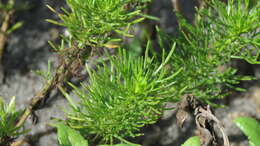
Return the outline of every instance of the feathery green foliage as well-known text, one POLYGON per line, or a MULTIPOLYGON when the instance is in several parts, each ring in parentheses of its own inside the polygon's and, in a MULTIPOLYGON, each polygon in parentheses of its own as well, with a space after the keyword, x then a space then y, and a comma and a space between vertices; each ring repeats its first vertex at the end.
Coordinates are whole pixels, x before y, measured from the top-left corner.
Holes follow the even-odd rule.
POLYGON ((149 2, 149 0, 104 0, 66 0, 67 3, 70 9, 70 11, 63 9, 64 14, 58 13, 50 7, 49 8, 56 13, 57 13, 62 22, 52 21, 54 20, 48 20, 48 21, 58 25, 65 26, 68 30, 73 39, 80 45, 102 46, 110 41, 119 41, 116 39, 111 38, 111 33, 114 32, 124 36, 133 36, 127 33, 131 25, 139 22, 143 20, 143 17, 137 18, 136 17, 141 15, 141 11, 140 9, 143 3, 149 2))
POLYGON ((15 123, 16 125, 17 120, 21 114, 22 113, 21 111, 17 111, 15 105, 15 97, 13 97, 8 105, 5 105, 1 97, 0 100, 0 144, 6 140, 10 139, 8 138, 13 138, 23 133, 24 132, 19 131, 21 127, 16 127, 15 123))
MULTIPOLYGON (((237 70, 229 65, 232 59, 241 59, 253 64, 259 63, 259 23, 256 21, 259 20, 260 1, 253 5, 249 5, 249 0, 238 0, 236 3, 231 0, 226 5, 216 0, 208 2, 208 8, 199 10, 194 24, 189 24, 182 16, 178 15, 180 28, 180 35, 175 38, 159 36, 161 48, 165 46, 164 42, 167 38, 167 42, 172 41, 174 44, 168 55, 163 51, 161 59, 155 55, 149 58, 147 49, 144 57, 135 57, 123 50, 119 49, 119 53, 114 56, 107 56, 109 61, 97 66, 97 70, 93 71, 86 67, 89 75, 89 82, 78 87, 70 83, 81 102, 75 103, 64 90, 60 88, 70 103, 73 111, 67 112, 67 120, 65 121, 71 128, 78 129, 82 135, 87 137, 93 135, 103 140, 99 143, 114 144, 116 140, 122 140, 126 137, 134 137, 140 135, 139 128, 145 125, 154 123, 160 117, 166 102, 175 102, 186 94, 191 94, 200 100, 208 103, 213 104, 211 99, 220 98, 226 96, 228 92, 226 87, 235 89, 239 91, 245 90, 234 86, 242 80, 249 80, 253 79, 252 77, 236 75, 237 70), (158 60, 162 60, 160 64, 158 60)), ((67 0, 71 12, 64 10, 64 14, 58 14, 63 22, 48 21, 67 27, 71 35, 72 44, 77 42, 80 46, 89 45, 87 46, 101 47, 112 39, 111 35, 115 32, 121 35, 129 36, 127 33, 129 26, 142 20, 143 18, 134 19, 141 14, 138 8, 128 12, 127 10, 135 0, 114 0, 112 5, 112 0, 105 1, 91 0, 67 0)))
MULTIPOLYGON (((170 74, 166 66, 174 50, 175 45, 166 58, 162 58, 163 62, 161 64, 148 57, 148 49, 145 57, 134 57, 122 49, 117 56, 110 57, 109 65, 104 64, 98 67, 97 71, 91 71, 87 68, 89 75, 89 84, 87 85, 82 84, 83 89, 80 89, 74 85, 70 84, 74 89, 80 100, 79 105, 77 105, 72 102, 71 103, 73 111, 67 115, 68 119, 67 123, 73 128, 78 129, 85 134, 95 134, 104 140, 113 143, 114 138, 134 137, 140 135, 137 133, 140 127, 142 127, 146 124, 150 124, 155 123, 160 116, 164 106, 165 102, 170 100, 180 92, 173 88, 175 76, 179 74, 181 70, 178 71, 174 74, 170 74)), ((67 96, 70 102, 72 100, 67 96)))
POLYGON ((211 25, 212 30, 214 34, 214 38, 212 38, 212 47, 216 48, 219 52, 223 53, 221 57, 226 57, 228 62, 230 58, 234 58, 243 59, 247 61, 252 64, 259 64, 260 62, 258 61, 259 57, 260 37, 259 30, 260 26, 259 22, 260 18, 260 2, 255 2, 251 8, 250 5, 250 0, 239 0, 235 3, 234 0, 230 0, 226 6, 222 3, 218 1, 213 1, 213 8, 206 13, 204 13, 206 18, 208 18, 208 21, 211 25), (215 10, 218 13, 214 14, 215 10))
MULTIPOLYGON (((259 59, 260 36, 258 31, 260 27, 259 23, 260 17, 259 11, 260 9, 260 2, 258 1, 256 5, 252 7, 249 7, 249 0, 239 0, 236 5, 233 1, 229 1, 227 5, 217 0, 213 0, 212 2, 209 2, 209 8, 198 11, 194 25, 188 23, 179 13, 178 16, 181 33, 171 41, 178 43, 173 56, 171 65, 174 70, 181 68, 183 68, 183 73, 177 77, 179 88, 188 87, 184 94, 191 94, 205 102, 210 103, 210 99, 219 98, 223 97, 227 94, 222 87, 233 88, 243 92, 245 90, 234 86, 242 80, 249 80, 253 79, 252 77, 242 76, 236 76, 236 69, 231 67, 229 64, 232 59, 236 58, 245 60, 252 64, 259 63, 258 59, 259 59)), ((161 37, 162 40, 166 38, 161 37)))

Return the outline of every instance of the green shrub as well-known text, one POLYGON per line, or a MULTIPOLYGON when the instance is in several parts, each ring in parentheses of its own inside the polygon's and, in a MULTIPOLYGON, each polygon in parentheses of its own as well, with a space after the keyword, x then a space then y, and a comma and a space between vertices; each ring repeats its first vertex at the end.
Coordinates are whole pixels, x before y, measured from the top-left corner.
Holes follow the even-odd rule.
MULTIPOLYGON (((50 64, 45 76, 47 83, 39 93, 35 96, 18 123, 22 125, 29 115, 34 111, 37 104, 41 101, 46 99, 52 89, 58 87, 70 104, 71 110, 66 112, 67 119, 56 125, 58 132, 58 140, 61 145, 86 145, 94 143, 114 145, 118 146, 135 145, 125 140, 125 139, 142 135, 139 130, 147 124, 153 124, 160 118, 165 108, 165 104, 169 102, 176 103, 187 94, 207 104, 215 105, 212 99, 225 97, 230 89, 241 91, 246 91, 235 86, 242 80, 252 80, 252 77, 236 75, 237 70, 229 65, 233 59, 240 59, 252 64, 258 64, 260 40, 259 34, 260 6, 259 1, 251 5, 249 0, 229 0, 227 5, 216 0, 207 2, 207 8, 198 10, 194 24, 190 24, 178 13, 180 32, 177 37, 167 36, 157 28, 160 47, 163 49, 162 54, 156 54, 152 47, 151 42, 147 43, 145 55, 136 57, 127 50, 120 48, 122 38, 134 36, 128 32, 134 24, 151 17, 142 14, 143 9, 150 0, 66 0, 69 9, 63 9, 60 14, 48 5, 49 9, 58 15, 61 21, 47 20, 52 23, 67 27, 70 36, 61 36, 62 40, 59 46, 49 43, 61 57, 61 62, 53 76, 50 64), (85 63, 88 76, 88 83, 82 83, 78 86, 68 83, 73 88, 74 94, 78 96, 80 102, 76 104, 63 87, 63 82, 85 63), (102 54, 106 51, 105 59, 100 58, 95 65, 96 69, 90 69, 88 57, 102 54), (118 42, 117 47, 112 47, 107 44, 118 42), (109 53, 108 48, 115 48, 114 54, 109 53), (169 52, 165 51, 170 46, 169 52), (164 42, 171 42, 170 45, 164 42)), ((2 112, 0 113, 2 125, 0 125, 2 137, 13 137, 18 135, 20 127, 15 126, 16 119, 21 115, 15 111, 13 99, 7 109, 1 104, 2 112)), ((198 143, 196 136, 183 145, 187 145, 194 142, 198 143)))
POLYGON ((235 89, 239 91, 245 91, 245 90, 236 86, 242 80, 252 80, 252 77, 236 75, 237 71, 238 70, 229 65, 233 59, 240 59, 252 64, 258 64, 260 49, 259 51, 260 43, 260 38, 258 30, 260 27, 258 20, 260 20, 260 3, 258 2, 252 7, 249 6, 249 0, 240 0, 235 3, 234 1, 230 0, 227 5, 217 0, 214 0, 208 3, 209 7, 210 8, 199 10, 195 18, 195 24, 190 24, 179 14, 178 15, 180 30, 180 34, 172 40, 171 38, 161 35, 161 40, 171 40, 177 44, 176 50, 173 54, 171 64, 173 69, 173 73, 180 68, 183 68, 183 72, 176 80, 180 88, 187 87, 184 94, 191 94, 202 101, 207 103, 211 103, 212 99, 225 97, 229 92, 228 88, 235 89))
POLYGON ((103 46, 110 41, 118 41, 117 39, 111 38, 111 33, 117 33, 124 36, 133 36, 127 33, 131 25, 139 22, 143 20, 143 17, 137 18, 136 17, 141 15, 141 4, 151 1, 149 0, 105 0, 107 1, 101 0, 66 0, 70 10, 62 9, 65 14, 58 13, 50 7, 49 8, 56 13, 57 13, 62 22, 53 21, 52 19, 47 21, 66 27, 74 41, 75 41, 80 45, 103 46))
MULTIPOLYGON (((166 56, 166 51, 159 55, 148 56, 148 49, 146 49, 145 57, 134 57, 126 51, 119 49, 115 56, 106 55, 107 60, 102 62, 101 65, 97 65, 97 70, 92 71, 87 67, 89 78, 89 82, 78 87, 70 83, 76 94, 80 99, 80 103, 75 103, 62 88, 60 88, 71 104, 72 111, 67 113, 67 120, 64 122, 71 127, 80 131, 82 135, 87 137, 94 136, 102 139, 100 143, 114 144, 116 139, 120 141, 127 137, 131 137, 140 136, 139 129, 145 125, 155 123, 162 113, 167 102, 176 102, 187 94, 191 95, 203 102, 213 105, 212 99, 225 97, 228 93, 227 88, 235 89, 239 91, 245 91, 244 89, 234 86, 242 80, 252 80, 252 77, 236 75, 237 70, 229 65, 232 59, 241 59, 253 64, 259 63, 259 33, 256 32, 260 25, 254 20, 259 20, 259 2, 251 7, 248 0, 240 0, 236 3, 230 0, 227 5, 218 1, 214 0, 208 3, 209 8, 199 10, 195 20, 195 24, 190 24, 178 13, 180 33, 177 37, 170 37, 165 35, 158 29, 160 47, 167 48, 167 46, 164 42, 172 42, 171 49, 166 56)), ((91 42, 99 42, 92 38, 99 38, 103 40, 102 36, 109 35, 111 31, 116 31, 122 27, 126 26, 124 22, 112 29, 104 29, 108 28, 107 23, 99 22, 102 29, 96 33, 91 32, 95 37, 85 34, 86 38, 80 37, 91 42)), ((71 13, 67 13, 65 17, 60 16, 64 22, 60 25, 68 26, 73 39, 78 39, 77 34, 69 24, 74 22, 64 18, 76 15, 78 9, 74 9, 71 13)), ((116 15, 111 24, 118 21, 119 15, 116 15)), ((128 24, 132 24, 131 19, 127 18, 128 24)), ((92 29, 89 25, 85 30, 92 29)), ((104 22, 108 19, 104 16, 104 22)), ((90 20, 95 19, 92 15, 90 20)))
POLYGON ((89 81, 88 85, 82 84, 83 90, 71 84, 80 100, 79 105, 72 103, 73 112, 68 114, 68 118, 67 122, 72 128, 79 129, 82 133, 90 135, 95 134, 102 137, 106 141, 112 142, 114 138, 134 137, 140 135, 136 133, 140 127, 142 127, 146 124, 150 124, 155 123, 160 116, 166 101, 172 100, 179 92, 171 86, 175 84, 174 80, 181 70, 180 70, 174 74, 169 74, 169 72, 165 66, 168 62, 174 50, 174 47, 166 58, 162 58, 163 62, 160 64, 154 59, 148 58, 148 49, 145 57, 134 57, 122 50, 115 56, 109 57, 109 65, 104 64, 99 66, 98 67, 97 71, 91 71, 88 67, 89 81))

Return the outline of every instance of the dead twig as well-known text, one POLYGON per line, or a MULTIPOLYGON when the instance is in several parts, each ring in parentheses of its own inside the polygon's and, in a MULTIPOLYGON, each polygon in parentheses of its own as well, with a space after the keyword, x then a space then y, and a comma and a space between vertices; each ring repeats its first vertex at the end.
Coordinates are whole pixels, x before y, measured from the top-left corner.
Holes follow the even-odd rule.
POLYGON ((64 58, 62 58, 62 60, 59 65, 56 69, 56 72, 54 76, 55 77, 53 77, 47 81, 43 88, 34 96, 33 96, 29 105, 25 110, 25 111, 19 120, 16 126, 18 127, 22 126, 30 114, 31 115, 36 109, 37 105, 39 105, 42 101, 46 101, 51 91, 56 88, 58 84, 62 84, 65 79, 68 75, 71 67, 72 62, 73 64, 74 57, 71 57, 68 62, 67 64, 64 58))
POLYGON ((47 100, 48 97, 51 91, 56 88, 57 84, 62 84, 64 80, 68 75, 68 70, 69 70, 63 62, 57 69, 56 73, 52 79, 48 81, 42 89, 42 90, 37 93, 31 100, 30 104, 29 105, 25 110, 25 111, 21 117, 16 125, 16 127, 18 127, 22 126, 28 117, 30 115, 31 115, 36 108, 42 101, 47 100))
POLYGON ((176 118, 177 120, 177 126, 182 127, 189 114, 187 113, 192 112, 194 112, 196 125, 198 129, 200 139, 203 146, 210 146, 214 145, 215 146, 219 145, 217 139, 215 132, 214 126, 215 124, 222 134, 223 138, 224 146, 230 146, 228 137, 227 136, 224 131, 224 127, 214 114, 212 112, 209 105, 205 106, 201 103, 194 97, 191 95, 185 95, 182 100, 178 103, 177 108, 176 118))
POLYGON ((4 72, 3 61, 4 51, 7 41, 7 33, 9 26, 9 22, 11 17, 14 13, 15 11, 13 10, 12 10, 5 12, 4 10, 3 15, 3 19, 0 30, 0 81, 2 82, 4 79, 4 72))
POLYGON ((51 91, 55 89, 59 86, 62 86, 64 82, 70 75, 74 75, 75 76, 73 73, 81 65, 83 65, 84 60, 84 56, 86 55, 81 55, 86 53, 85 50, 86 49, 81 49, 74 47, 76 48, 70 48, 73 50, 72 53, 66 56, 62 56, 60 64, 56 69, 56 73, 55 74, 51 79, 47 81, 43 88, 34 96, 32 98, 30 103, 26 109, 25 110, 23 114, 20 118, 16 125, 16 127, 18 127, 22 126, 29 116, 30 115, 34 113, 34 112, 37 108, 39 104, 47 100, 51 91))
POLYGON ((221 123, 212 112, 210 109, 210 107, 209 105, 205 108, 201 106, 200 106, 195 109, 196 123, 197 126, 201 134, 202 133, 207 133, 208 135, 208 137, 203 139, 202 137, 202 140, 204 145, 209 145, 212 141, 216 140, 216 137, 214 133, 214 129, 213 125, 216 124, 216 125, 220 130, 222 134, 224 143, 224 146, 230 146, 229 140, 227 136, 224 131, 224 127, 221 123), (209 126, 211 127, 208 127, 209 126))
POLYGON ((175 11, 181 13, 181 5, 179 0, 172 0, 173 7, 175 11))
POLYGON ((7 39, 7 31, 9 27, 9 22, 11 17, 14 13, 14 10, 11 10, 7 12, 4 12, 3 16, 3 20, 0 30, 0 59, 2 60, 4 49, 7 39))

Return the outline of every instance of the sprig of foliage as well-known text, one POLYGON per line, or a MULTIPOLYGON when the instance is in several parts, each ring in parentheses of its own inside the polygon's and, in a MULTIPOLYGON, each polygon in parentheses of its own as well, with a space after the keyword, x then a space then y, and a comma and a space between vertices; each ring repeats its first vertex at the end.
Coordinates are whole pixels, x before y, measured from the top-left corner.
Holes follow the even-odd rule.
POLYGON ((10 139, 22 134, 27 131, 20 131, 21 127, 16 127, 16 125, 15 125, 18 119, 22 112, 21 111, 17 111, 15 105, 15 97, 13 97, 8 105, 5 105, 5 104, 1 97, 0 100, 0 144, 2 144, 6 141, 10 140, 10 139))
POLYGON ((104 142, 108 142, 112 145, 115 138, 135 137, 141 135, 138 132, 140 127, 142 127, 146 124, 150 124, 155 123, 158 118, 159 118, 164 107, 165 102, 171 100, 180 92, 172 87, 175 83, 174 79, 181 71, 181 69, 173 74, 169 74, 166 66, 174 50, 175 46, 174 45, 168 56, 162 58, 162 63, 158 63, 154 58, 148 58, 148 48, 145 57, 134 57, 123 50, 120 50, 118 55, 116 56, 109 57, 109 65, 103 63, 103 65, 98 67, 97 71, 91 71, 87 68, 89 75, 89 81, 88 85, 82 84, 83 89, 81 89, 70 83, 69 83, 74 89, 76 94, 80 99, 79 104, 75 104, 69 96, 63 91, 64 95, 67 97, 71 104, 72 112, 68 112, 67 119, 68 117, 67 124, 71 127, 79 130, 85 135, 95 135, 102 138, 104 142))
MULTIPOLYGON (((232 59, 236 58, 245 60, 252 64, 259 63, 260 41, 259 30, 260 26, 257 20, 260 20, 259 10, 260 6, 259 0, 253 7, 248 7, 249 0, 238 0, 236 5, 234 1, 229 1, 227 5, 217 0, 213 0, 212 2, 209 2, 209 8, 198 11, 196 18, 196 24, 189 24, 179 13, 178 15, 181 32, 179 36, 172 41, 177 43, 177 47, 172 58, 172 64, 173 71, 183 68, 183 73, 176 79, 180 88, 187 87, 184 94, 191 94, 203 101, 211 103, 210 99, 220 98, 226 96, 228 92, 221 87, 233 88, 239 91, 244 91, 244 89, 233 86, 243 80, 250 80, 254 78, 246 76, 237 76, 236 74, 237 70, 229 65, 232 59)), ((161 34, 161 43, 165 38, 161 34)), ((173 39, 168 37, 167 39, 173 39)))
POLYGON ((63 26, 67 28, 72 38, 80 45, 102 46, 110 41, 119 41, 116 39, 111 38, 111 33, 114 32, 124 36, 133 36, 127 33, 131 25, 139 22, 143 20, 143 17, 137 18, 136 17, 141 15, 141 8, 140 6, 144 3, 149 2, 149 0, 143 0, 139 1, 135 0, 91 0, 66 0, 70 10, 62 9, 64 13, 57 13, 54 9, 50 7, 49 8, 58 15, 62 22, 58 22, 53 20, 47 20, 47 21, 63 26))
POLYGON ((260 2, 255 2, 250 8, 250 0, 239 0, 235 3, 234 0, 230 0, 227 5, 227 6, 219 1, 215 0, 211 5, 212 9, 204 12, 205 18, 207 14, 208 21, 211 25, 212 31, 214 31, 214 37, 212 40, 213 47, 217 48, 218 52, 226 52, 221 56, 225 55, 224 57, 228 59, 232 58, 236 58, 245 60, 252 64, 259 64, 260 62, 258 61, 259 57, 260 49, 259 51, 260 43, 260 36, 259 31, 260 25, 258 21, 260 20, 260 2), (216 14, 213 13, 216 12, 216 14))
MULTIPOLYGON (((129 26, 142 20, 144 18, 139 18, 135 19, 134 16, 138 16, 140 13, 140 7, 131 6, 137 4, 137 5, 142 4, 148 2, 148 0, 136 1, 138 0, 117 0, 113 1, 83 0, 66 0, 70 10, 62 9, 64 13, 59 13, 49 6, 50 11, 51 10, 59 16, 62 22, 58 22, 53 20, 48 20, 48 21, 59 25, 66 26, 69 31, 70 35, 68 37, 64 36, 60 36, 62 37, 61 45, 56 46, 52 42, 50 44, 54 49, 61 57, 60 62, 53 75, 49 69, 47 75, 43 77, 47 79, 46 83, 40 91, 32 98, 31 103, 27 106, 25 111, 19 121, 17 125, 22 125, 33 111, 37 109, 37 105, 42 101, 47 99, 51 91, 57 87, 63 84, 71 75, 75 75, 79 69, 85 62, 87 58, 91 55, 96 55, 95 52, 99 52, 102 47, 102 50, 105 45, 101 42, 96 42, 98 38, 102 38, 102 40, 111 40, 108 34, 112 33, 112 29, 117 32, 121 32, 119 27, 124 27, 128 28, 129 26), (111 29, 107 29, 104 31, 99 31, 101 26, 102 29, 107 28, 112 24, 111 29), (101 15, 97 10, 101 10, 104 14, 101 15), (92 23, 96 25, 94 27, 92 23)), ((38 72, 39 74, 43 74, 43 72, 38 72)))

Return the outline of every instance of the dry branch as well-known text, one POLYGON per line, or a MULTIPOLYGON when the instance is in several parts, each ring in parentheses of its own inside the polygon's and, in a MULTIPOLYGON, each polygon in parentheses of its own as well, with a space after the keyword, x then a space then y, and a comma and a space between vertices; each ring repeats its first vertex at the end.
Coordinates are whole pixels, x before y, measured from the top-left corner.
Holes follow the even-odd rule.
POLYGON ((7 12, 3 12, 3 21, 1 25, 0 32, 0 82, 2 82, 4 78, 4 72, 3 61, 4 49, 6 45, 7 41, 7 33, 9 26, 9 22, 11 17, 14 13, 14 10, 11 10, 7 12))

